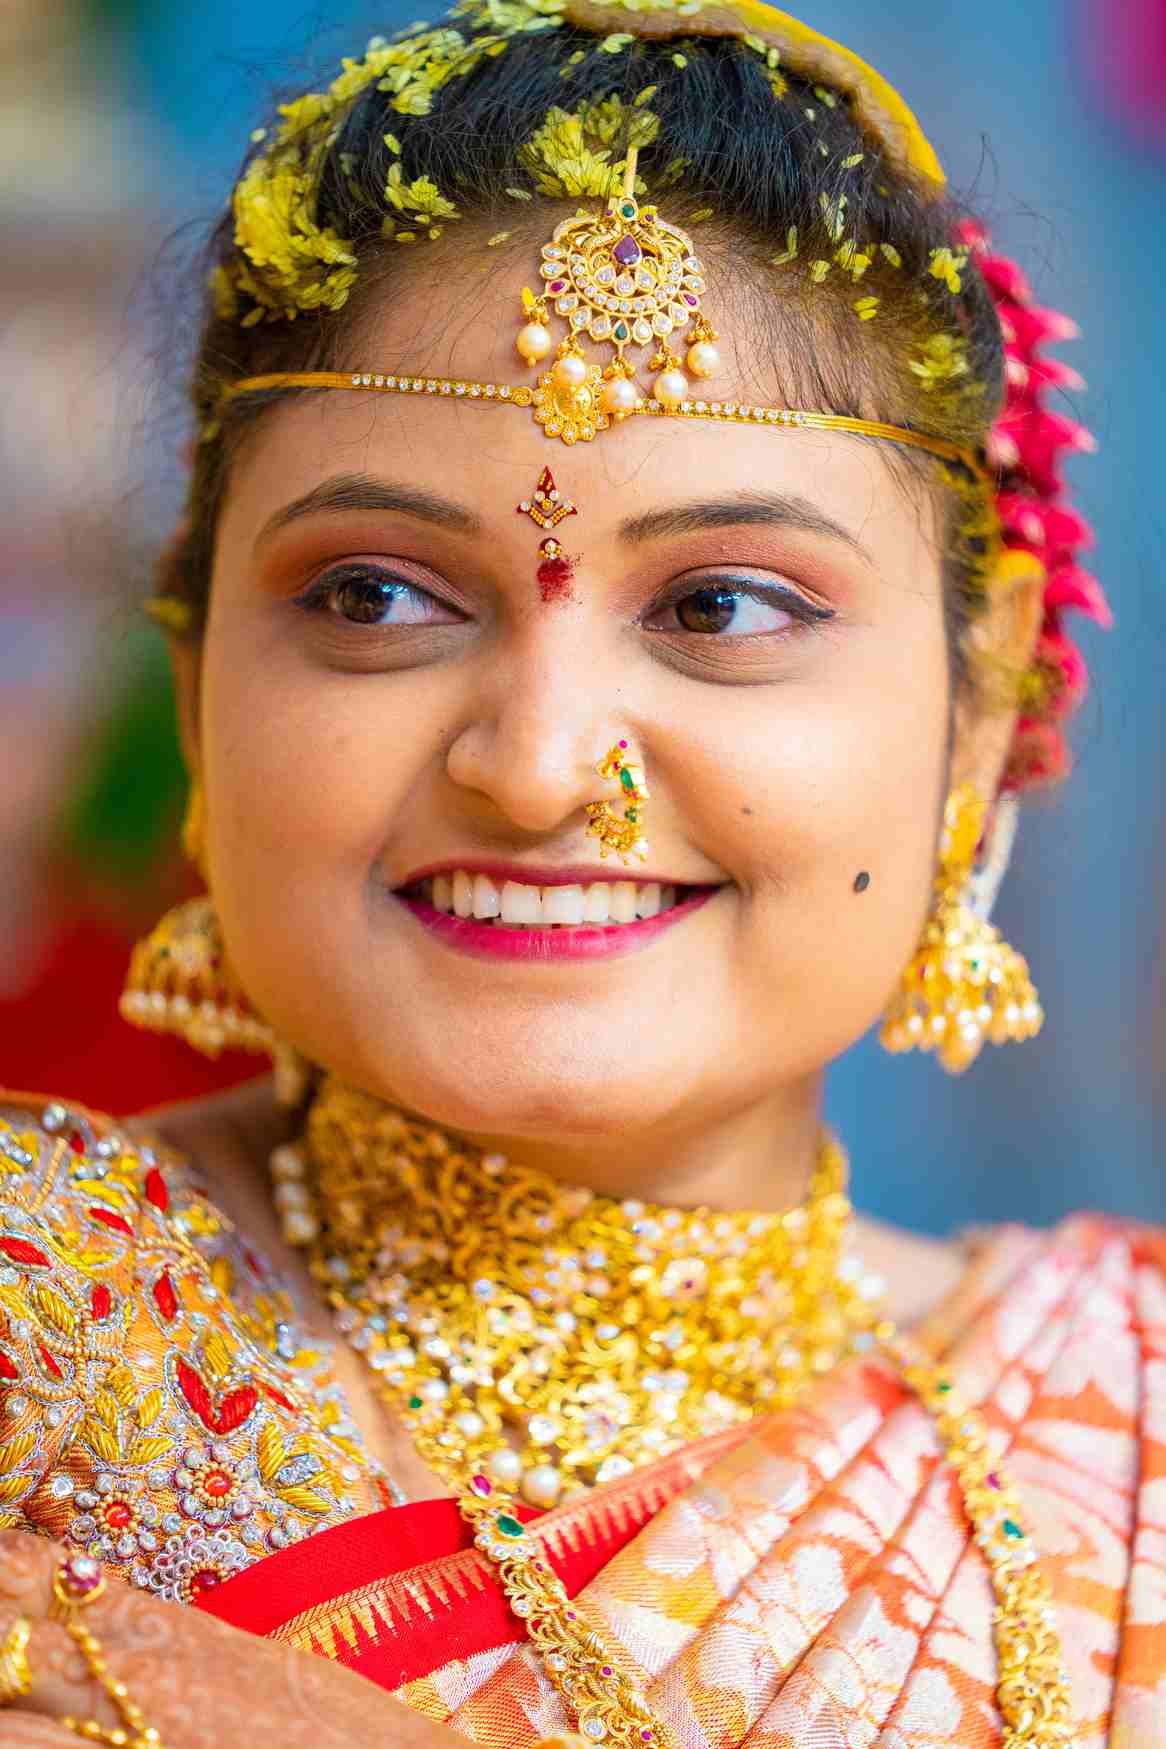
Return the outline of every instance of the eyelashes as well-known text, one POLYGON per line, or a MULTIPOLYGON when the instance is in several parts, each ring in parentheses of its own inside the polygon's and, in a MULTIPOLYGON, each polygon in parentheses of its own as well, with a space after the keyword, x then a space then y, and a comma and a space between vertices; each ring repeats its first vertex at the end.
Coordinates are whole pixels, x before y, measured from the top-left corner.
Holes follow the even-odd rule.
MULTIPOLYGON (((679 580, 642 622, 651 630, 660 630, 671 636, 719 642, 787 639, 807 630, 816 630, 836 616, 834 610, 816 606, 791 587, 726 574, 679 580), (764 616, 766 609, 784 616, 793 626, 773 628, 748 623, 764 616), (650 623, 671 611, 679 623, 661 628, 650 623)), ((332 570, 293 599, 293 605, 306 614, 331 620, 345 634, 365 629, 380 632, 463 623, 467 616, 415 581, 368 564, 355 564, 332 570), (395 609, 398 616, 388 623, 381 616, 395 609)))

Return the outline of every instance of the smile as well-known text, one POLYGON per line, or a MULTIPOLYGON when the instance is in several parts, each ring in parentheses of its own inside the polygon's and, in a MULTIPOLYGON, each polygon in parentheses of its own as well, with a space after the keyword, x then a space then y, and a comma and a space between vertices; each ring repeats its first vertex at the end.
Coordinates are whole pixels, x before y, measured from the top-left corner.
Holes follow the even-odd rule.
POLYGON ((694 886, 617 880, 539 885, 493 880, 489 875, 459 869, 422 878, 398 890, 394 895, 426 929, 450 946, 480 957, 547 959, 604 957, 646 946, 656 936, 702 906, 718 889, 716 885, 694 886))

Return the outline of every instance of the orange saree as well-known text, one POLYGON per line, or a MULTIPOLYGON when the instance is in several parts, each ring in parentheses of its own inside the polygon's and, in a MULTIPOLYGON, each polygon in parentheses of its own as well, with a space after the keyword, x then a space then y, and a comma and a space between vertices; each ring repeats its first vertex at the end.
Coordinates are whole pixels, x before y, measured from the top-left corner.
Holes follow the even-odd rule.
MULTIPOLYGON (((881 1749, 986 1749, 1001 1742, 989 1575, 928 1413, 887 1362, 873 1357, 839 1367, 794 1408, 695 1444, 654 1465, 529 1520, 582 1616, 602 1630, 682 1743, 709 1749, 879 1745, 881 1749)), ((991 1232, 953 1295, 914 1333, 989 1423, 997 1455, 1016 1484, 1051 1588, 1072 1691, 1076 1748, 1146 1749, 1166 1742, 1166 1234, 1082 1214, 1045 1233, 1012 1226, 991 1232)), ((323 1531, 226 1580, 196 1605, 231 1623, 349 1664, 414 1708, 482 1743, 517 1749, 571 1723, 452 1501, 428 1501, 369 1515, 323 1531)))

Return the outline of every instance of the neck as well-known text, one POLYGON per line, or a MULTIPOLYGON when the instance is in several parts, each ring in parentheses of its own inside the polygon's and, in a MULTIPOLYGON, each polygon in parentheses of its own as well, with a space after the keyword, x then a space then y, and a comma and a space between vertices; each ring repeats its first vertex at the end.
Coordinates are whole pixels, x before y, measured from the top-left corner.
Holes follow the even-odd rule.
POLYGON ((622 1126, 616 1134, 599 1126, 585 1134, 566 1132, 551 1137, 471 1128, 462 1123, 443 1124, 426 1113, 388 1096, 384 1101, 418 1123, 447 1129, 486 1153, 502 1153, 512 1165, 618 1200, 633 1198, 678 1208, 772 1212, 800 1203, 807 1193, 821 1138, 821 1077, 814 1075, 777 1094, 710 1115, 703 1109, 698 1118, 682 1108, 670 1115, 657 1114, 640 1131, 622 1126))

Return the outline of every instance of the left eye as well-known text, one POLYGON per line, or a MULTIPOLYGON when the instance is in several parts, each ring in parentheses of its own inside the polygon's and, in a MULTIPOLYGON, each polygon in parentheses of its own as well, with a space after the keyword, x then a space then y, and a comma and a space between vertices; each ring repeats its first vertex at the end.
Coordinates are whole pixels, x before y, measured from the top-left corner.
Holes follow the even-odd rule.
POLYGON ((807 625, 834 617, 830 610, 817 608, 793 591, 744 582, 716 582, 701 586, 674 599, 658 611, 662 614, 674 614, 676 623, 663 628, 701 634, 729 633, 734 636, 779 635, 789 633, 791 619, 807 625))

